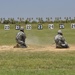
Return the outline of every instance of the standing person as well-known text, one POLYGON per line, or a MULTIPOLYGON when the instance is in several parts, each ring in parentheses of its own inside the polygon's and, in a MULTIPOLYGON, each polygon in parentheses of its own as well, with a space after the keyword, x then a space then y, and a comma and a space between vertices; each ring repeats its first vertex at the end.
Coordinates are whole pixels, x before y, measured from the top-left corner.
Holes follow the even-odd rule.
POLYGON ((61 30, 58 30, 58 32, 54 39, 56 44, 56 48, 69 48, 69 47, 63 36, 63 34, 61 30))
POLYGON ((17 45, 15 46, 22 48, 27 48, 26 43, 25 45, 26 36, 24 32, 24 27, 21 27, 19 32, 17 33, 16 38, 17 45))

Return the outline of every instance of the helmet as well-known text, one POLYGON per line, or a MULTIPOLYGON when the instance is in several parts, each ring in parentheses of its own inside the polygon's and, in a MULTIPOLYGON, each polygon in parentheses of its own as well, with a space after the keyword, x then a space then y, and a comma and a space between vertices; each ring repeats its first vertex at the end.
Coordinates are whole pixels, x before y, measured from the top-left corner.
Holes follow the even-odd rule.
POLYGON ((20 31, 24 31, 24 27, 22 27, 21 26, 20 31))
POLYGON ((62 31, 60 30, 58 30, 58 34, 62 34, 62 31))

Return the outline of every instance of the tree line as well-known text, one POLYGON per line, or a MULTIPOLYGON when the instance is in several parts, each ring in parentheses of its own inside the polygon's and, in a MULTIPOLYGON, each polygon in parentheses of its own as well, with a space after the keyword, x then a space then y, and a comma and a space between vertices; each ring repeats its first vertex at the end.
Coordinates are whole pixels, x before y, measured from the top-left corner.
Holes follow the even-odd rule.
POLYGON ((37 19, 31 18, 25 18, 27 19, 19 17, 18 17, 16 21, 14 18, 7 18, 9 19, 4 18, 0 18, 0 24, 13 24, 20 23, 18 24, 23 23, 27 24, 30 23, 70 23, 68 22, 73 23, 75 22, 75 16, 74 18, 68 17, 64 17, 64 19, 63 19, 60 17, 55 17, 54 21, 52 17, 46 17, 45 20, 41 17, 35 18, 37 19))

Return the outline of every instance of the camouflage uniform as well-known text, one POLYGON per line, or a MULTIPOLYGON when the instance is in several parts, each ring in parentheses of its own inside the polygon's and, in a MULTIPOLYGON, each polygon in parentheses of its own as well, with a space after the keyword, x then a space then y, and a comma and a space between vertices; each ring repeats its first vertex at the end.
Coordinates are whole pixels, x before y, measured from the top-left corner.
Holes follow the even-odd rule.
POLYGON ((26 48, 27 47, 25 43, 26 36, 24 32, 24 28, 22 28, 21 27, 20 32, 17 33, 16 37, 16 41, 19 46, 19 47, 24 48, 26 48))
POLYGON ((64 38, 62 33, 61 30, 58 30, 58 34, 56 35, 54 39, 56 44, 56 48, 69 48, 68 44, 67 43, 64 38))

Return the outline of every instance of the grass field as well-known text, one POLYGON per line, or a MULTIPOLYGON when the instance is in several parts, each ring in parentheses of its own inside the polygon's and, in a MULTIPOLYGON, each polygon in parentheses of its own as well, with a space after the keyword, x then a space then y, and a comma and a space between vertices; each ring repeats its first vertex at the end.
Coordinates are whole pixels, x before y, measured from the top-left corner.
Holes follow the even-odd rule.
POLYGON ((63 53, 59 52, 22 52, 24 51, 17 52, 19 51, 13 52, 9 51, 7 52, 0 52, 0 75, 61 75, 59 74, 64 75, 74 75, 75 73, 75 52, 61 52, 63 53))
MULTIPOLYGON (((54 36, 56 35, 59 28, 59 24, 55 24, 54 29, 52 30, 48 29, 47 24, 43 24, 43 30, 37 30, 37 25, 34 24, 32 27, 32 30, 25 30, 26 36, 27 34, 26 44, 30 46, 34 46, 33 47, 26 49, 18 49, 16 50, 12 48, 10 50, 6 48, 2 51, 1 49, 0 52, 0 75, 75 75, 75 50, 56 51, 48 51, 50 47, 47 50, 46 46, 52 45, 54 42, 54 36), (44 49, 40 47, 42 47, 45 46, 45 48, 44 49), (42 49, 44 50, 41 50, 42 49)), ((5 29, 4 31, 4 25, 0 25, 0 44, 1 46, 6 45, 8 45, 8 47, 12 45, 13 47, 16 44, 15 39, 16 34, 18 31, 19 30, 15 30, 15 25, 10 25, 10 30, 6 31, 5 29)), ((64 34, 64 36, 67 42, 71 45, 75 45, 75 41, 74 39, 75 33, 75 29, 71 29, 70 24, 69 22, 69 24, 65 24, 65 29, 62 29, 62 30, 64 34)), ((24 26, 25 28, 25 25, 21 25, 24 26)))
MULTIPOLYGON (((48 29, 48 24, 43 24, 43 30, 39 30, 37 29, 37 25, 33 24, 32 26, 32 30, 27 30, 25 29, 25 32, 27 36, 27 40, 26 41, 29 45, 30 43, 33 44, 31 43, 36 44, 52 44, 54 41, 54 36, 56 35, 59 28, 59 24, 54 24, 54 29, 52 30, 48 29)), ((15 30, 15 25, 10 25, 10 30, 6 31, 5 29, 4 31, 4 25, 0 25, 0 44, 2 45, 6 44, 4 45, 12 45, 16 43, 15 40, 16 32, 17 34, 18 30, 15 30)), ((62 31, 66 40, 69 44, 74 44, 75 43, 74 39, 75 33, 74 34, 75 30, 75 29, 71 29, 71 25, 69 24, 65 24, 65 29, 62 29, 62 31)), ((25 27, 25 25, 21 25, 24 26, 25 27)))

